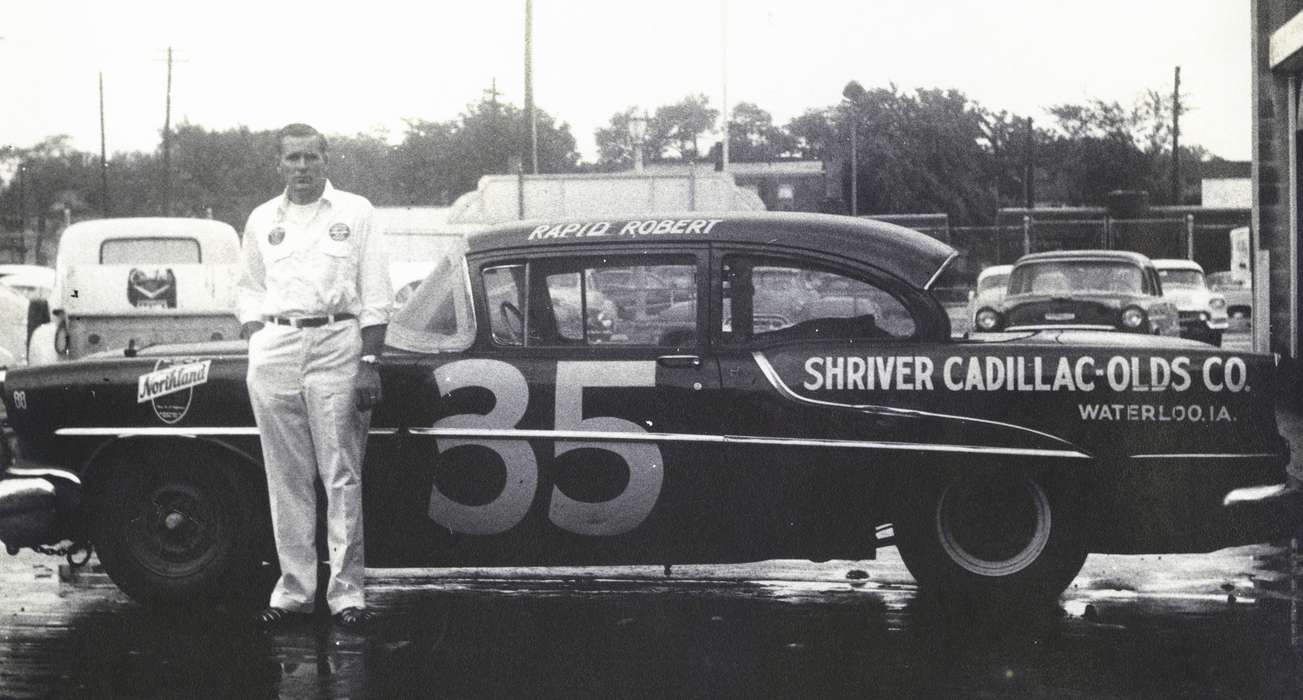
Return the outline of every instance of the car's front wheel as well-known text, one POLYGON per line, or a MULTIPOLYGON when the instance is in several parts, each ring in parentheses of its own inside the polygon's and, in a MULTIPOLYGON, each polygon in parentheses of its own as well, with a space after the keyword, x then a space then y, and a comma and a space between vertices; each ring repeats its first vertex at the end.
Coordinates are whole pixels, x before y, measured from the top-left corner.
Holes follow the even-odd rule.
POLYGON ((93 542, 108 575, 124 592, 141 602, 182 606, 216 599, 241 600, 258 581, 255 539, 260 534, 252 504, 257 502, 248 480, 211 457, 179 454, 164 449, 121 456, 96 473, 92 483, 93 542))
POLYGON ((1057 598, 1080 570, 1086 555, 1079 508, 1067 480, 1029 471, 995 468, 985 468, 934 476, 914 483, 914 493, 893 523, 901 558, 924 590, 949 598, 1043 600, 1057 598))

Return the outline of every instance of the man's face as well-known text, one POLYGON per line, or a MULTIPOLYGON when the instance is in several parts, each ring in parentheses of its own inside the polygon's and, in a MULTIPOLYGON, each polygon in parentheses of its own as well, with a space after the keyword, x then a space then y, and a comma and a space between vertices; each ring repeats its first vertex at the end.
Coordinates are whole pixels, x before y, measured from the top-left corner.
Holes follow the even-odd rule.
POLYGON ((290 200, 297 204, 306 204, 317 200, 323 191, 326 178, 326 157, 321 145, 321 140, 316 136, 285 136, 282 141, 281 153, 277 170, 285 180, 290 200))

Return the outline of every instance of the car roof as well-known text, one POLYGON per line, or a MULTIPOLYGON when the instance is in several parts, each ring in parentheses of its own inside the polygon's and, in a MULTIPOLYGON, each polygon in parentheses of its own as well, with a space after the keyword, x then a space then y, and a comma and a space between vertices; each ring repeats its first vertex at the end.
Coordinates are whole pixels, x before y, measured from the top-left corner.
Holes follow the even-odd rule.
POLYGON ((1152 259, 1154 266, 1160 269, 1181 269, 1203 271, 1202 266, 1193 261, 1185 259, 1152 259))
POLYGON ((239 238, 232 226, 218 220, 177 217, 127 217, 84 221, 71 224, 61 235, 58 256, 58 265, 98 263, 101 245, 105 240, 161 237, 172 238, 179 234, 199 240, 204 262, 234 262, 238 256, 239 238))
POLYGON ((927 289, 957 252, 953 248, 931 237, 908 228, 874 220, 834 215, 784 212, 697 212, 668 212, 639 217, 592 217, 573 219, 519 221, 500 225, 467 237, 469 253, 541 247, 573 247, 598 244, 627 245, 637 252, 647 252, 652 246, 699 242, 746 243, 827 253, 882 269, 898 276, 918 288, 927 289))
POLYGON ((1015 265, 1021 265, 1025 263, 1066 260, 1109 260, 1130 262, 1138 265, 1147 266, 1153 262, 1145 255, 1130 251, 1106 250, 1074 250, 1070 251, 1057 251, 1027 254, 1016 260, 1015 265))
POLYGON ((988 277, 1003 274, 1007 274, 1012 271, 1013 265, 1002 264, 989 266, 980 271, 977 278, 979 281, 988 277))

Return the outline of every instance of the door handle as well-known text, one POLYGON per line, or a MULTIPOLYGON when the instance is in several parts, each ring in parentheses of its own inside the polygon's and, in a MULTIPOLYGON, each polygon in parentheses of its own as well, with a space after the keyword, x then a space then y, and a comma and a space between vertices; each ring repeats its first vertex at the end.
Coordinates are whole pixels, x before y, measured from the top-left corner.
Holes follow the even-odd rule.
POLYGON ((662 366, 668 368, 699 368, 703 362, 698 355, 664 355, 657 358, 657 363, 662 366))

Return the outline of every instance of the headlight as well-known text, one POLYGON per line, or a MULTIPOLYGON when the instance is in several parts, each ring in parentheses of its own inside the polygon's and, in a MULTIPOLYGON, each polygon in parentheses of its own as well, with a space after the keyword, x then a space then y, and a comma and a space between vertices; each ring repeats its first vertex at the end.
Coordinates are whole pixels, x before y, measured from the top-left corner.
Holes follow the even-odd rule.
POLYGON ((1225 309, 1226 305, 1226 300, 1223 298, 1215 297, 1210 300, 1210 308, 1216 311, 1225 309))
POLYGON ((1144 325, 1147 319, 1144 311, 1136 307, 1128 307, 1122 312, 1121 319, 1123 327, 1130 329, 1139 329, 1144 325))
POLYGON ((991 309, 983 309, 976 314, 975 324, 979 330, 988 331, 997 330, 1001 325, 1001 318, 999 313, 991 309))

